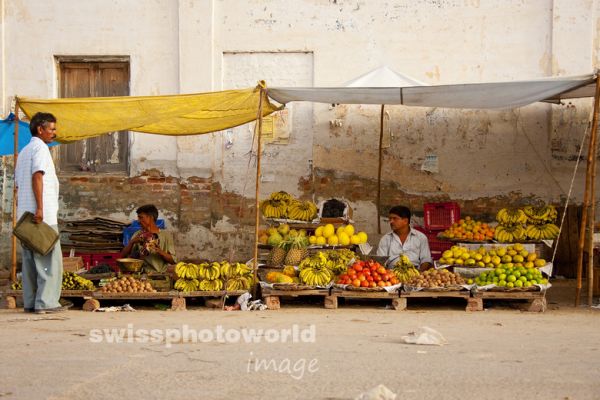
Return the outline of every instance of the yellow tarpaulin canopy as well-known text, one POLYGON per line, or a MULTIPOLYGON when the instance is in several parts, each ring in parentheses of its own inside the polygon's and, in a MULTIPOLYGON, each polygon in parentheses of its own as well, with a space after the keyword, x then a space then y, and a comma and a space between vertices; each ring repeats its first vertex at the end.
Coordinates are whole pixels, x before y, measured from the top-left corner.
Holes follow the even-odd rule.
POLYGON ((112 132, 124 130, 166 135, 193 135, 219 131, 244 124, 256 119, 258 115, 259 97, 263 93, 263 116, 269 115, 279 108, 271 103, 260 85, 255 88, 196 94, 160 96, 127 97, 77 98, 45 99, 18 98, 19 106, 30 119, 36 112, 50 112, 57 118, 57 141, 66 143, 89 138, 112 132))

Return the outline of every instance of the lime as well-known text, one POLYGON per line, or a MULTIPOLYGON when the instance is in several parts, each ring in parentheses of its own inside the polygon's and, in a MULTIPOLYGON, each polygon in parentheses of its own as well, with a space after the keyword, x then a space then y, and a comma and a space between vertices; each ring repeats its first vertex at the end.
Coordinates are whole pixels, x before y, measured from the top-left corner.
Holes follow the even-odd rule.
POLYGON ((517 280, 516 276, 511 274, 507 277, 507 281, 510 283, 515 282, 517 280))
POLYGON ((523 281, 519 280, 517 280, 514 284, 514 286, 519 288, 522 287, 523 287, 523 281))
POLYGON ((505 285, 507 286, 505 287, 512 288, 515 286, 513 282, 509 282, 505 285))

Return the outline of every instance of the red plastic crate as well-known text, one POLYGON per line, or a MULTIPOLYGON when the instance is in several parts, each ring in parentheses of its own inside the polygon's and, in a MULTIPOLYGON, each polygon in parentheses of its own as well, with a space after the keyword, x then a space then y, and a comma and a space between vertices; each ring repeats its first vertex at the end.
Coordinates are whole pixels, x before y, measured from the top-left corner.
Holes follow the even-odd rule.
POLYGON ((95 253, 97 254, 92 254, 92 266, 103 264, 104 264, 108 265, 112 267, 116 267, 117 265, 116 260, 120 258, 120 253, 95 253))
POLYGON ((426 235, 428 240, 431 254, 433 260, 435 261, 439 260, 442 256, 443 252, 450 249, 454 244, 454 242, 446 240, 442 240, 437 237, 440 231, 434 231, 428 230, 423 227, 419 226, 414 226, 414 228, 420 231, 426 235))
POLYGON ((454 202, 444 202, 440 203, 424 203, 424 225, 426 230, 434 231, 445 230, 460 219, 460 206, 454 202))

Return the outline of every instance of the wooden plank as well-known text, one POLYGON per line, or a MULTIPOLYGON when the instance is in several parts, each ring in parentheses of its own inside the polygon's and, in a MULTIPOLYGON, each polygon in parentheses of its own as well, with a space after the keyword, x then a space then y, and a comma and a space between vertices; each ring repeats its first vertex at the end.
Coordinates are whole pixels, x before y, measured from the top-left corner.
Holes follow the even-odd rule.
POLYGON ((349 298, 354 298, 361 299, 359 298, 368 299, 391 299, 399 297, 399 292, 394 292, 390 293, 386 291, 375 291, 371 292, 365 291, 357 291, 338 289, 333 289, 331 295, 340 297, 349 298))
POLYGON ((111 293, 95 292, 91 294, 94 299, 104 299, 108 300, 112 299, 117 300, 144 300, 167 299, 171 299, 177 297, 181 297, 178 292, 169 292, 142 293, 111 293))
POLYGON ((182 292, 178 292, 180 297, 218 297, 227 295, 228 296, 239 296, 247 292, 247 290, 228 291, 223 290, 219 291, 204 291, 182 292))
MULTIPOLYGON (((93 291, 85 290, 62 290, 60 297, 79 297, 83 298, 92 296, 93 291)), ((20 290, 15 290, 9 289, 11 290, 6 290, 1 294, 4 296, 22 297, 24 291, 20 290)))
POLYGON ((443 297, 454 298, 464 298, 466 299, 470 297, 470 292, 466 290, 462 291, 429 291, 421 290, 423 291, 400 292, 400 298, 437 298, 443 297))
POLYGON ((329 289, 305 290, 278 290, 266 288, 262 288, 262 295, 277 296, 287 296, 291 297, 312 296, 327 296, 331 293, 329 289))
POLYGON ((530 292, 532 291, 527 292, 511 291, 504 292, 490 291, 483 291, 475 294, 474 297, 477 297, 485 299, 528 299, 526 300, 532 299, 541 298, 545 297, 545 292, 540 291, 530 292))

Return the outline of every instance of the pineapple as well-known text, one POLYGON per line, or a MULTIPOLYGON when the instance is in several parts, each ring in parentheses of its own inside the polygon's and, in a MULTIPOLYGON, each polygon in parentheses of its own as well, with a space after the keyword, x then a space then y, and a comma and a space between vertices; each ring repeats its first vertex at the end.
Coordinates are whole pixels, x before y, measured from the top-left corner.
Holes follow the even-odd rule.
POLYGON ((286 265, 299 265, 301 261, 309 255, 307 248, 309 242, 307 238, 302 236, 298 236, 291 238, 287 241, 287 245, 289 249, 286 256, 284 261, 286 265))
POLYGON ((270 253, 269 258, 269 265, 273 266, 277 266, 282 265, 287 254, 287 247, 288 245, 286 241, 281 241, 277 246, 273 247, 270 253))

